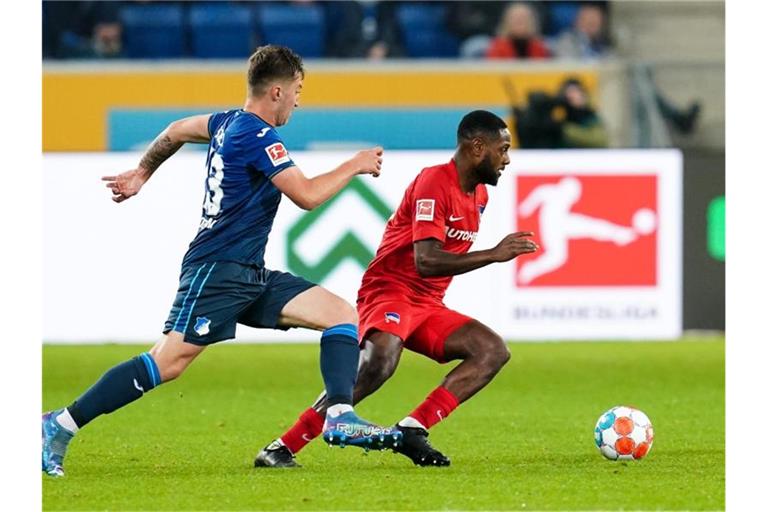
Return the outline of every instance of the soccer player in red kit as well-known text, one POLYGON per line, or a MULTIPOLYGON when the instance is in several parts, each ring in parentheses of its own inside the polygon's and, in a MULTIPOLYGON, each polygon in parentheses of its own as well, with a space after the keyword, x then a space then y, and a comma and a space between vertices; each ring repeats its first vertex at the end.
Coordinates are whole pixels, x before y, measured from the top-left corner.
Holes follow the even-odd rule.
MULTIPOLYGON (((507 235, 494 248, 469 252, 478 232, 481 216, 488 202, 487 185, 496 185, 502 171, 509 162, 510 133, 504 121, 491 112, 479 110, 465 115, 458 127, 458 147, 450 163, 424 168, 407 189, 397 210, 388 222, 377 253, 364 274, 357 301, 361 337, 363 345, 353 400, 357 403, 378 389, 395 372, 403 348, 422 354, 440 363, 462 360, 427 398, 395 426, 403 432, 402 444, 393 450, 407 456, 419 466, 448 466, 451 460, 431 446, 427 439, 429 428, 443 420, 457 407, 489 383, 509 359, 509 350, 500 336, 478 321, 446 307, 442 300, 452 277, 497 262, 506 262, 520 255, 537 251, 537 245, 528 238, 532 233, 520 232, 507 235)), ((260 452, 254 462, 257 467, 296 467, 295 454, 322 431, 327 400, 322 394, 317 402, 303 413, 291 429, 260 452)))

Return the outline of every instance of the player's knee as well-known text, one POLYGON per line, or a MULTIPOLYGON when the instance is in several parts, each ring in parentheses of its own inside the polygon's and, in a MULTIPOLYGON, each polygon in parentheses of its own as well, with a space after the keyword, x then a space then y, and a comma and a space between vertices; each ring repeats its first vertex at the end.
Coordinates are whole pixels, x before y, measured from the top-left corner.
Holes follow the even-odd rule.
POLYGON ((330 320, 330 326, 341 324, 351 324, 358 325, 358 316, 355 307, 344 300, 339 298, 333 309, 334 311, 330 320))
POLYGON ((502 338, 494 334, 486 337, 483 344, 484 348, 482 352, 484 365, 495 374, 497 372, 510 360, 511 354, 507 345, 502 338))
POLYGON ((506 343, 502 341, 497 354, 497 360, 500 367, 504 366, 508 363, 511 358, 511 353, 506 343))
POLYGON ((153 354, 160 374, 161 381, 164 383, 168 382, 177 378, 183 373, 189 364, 190 360, 183 358, 176 358, 170 359, 166 357, 158 357, 153 354))
POLYGON ((162 382, 164 383, 176 379, 183 373, 186 368, 186 365, 179 362, 173 362, 162 367, 159 367, 162 382))
POLYGON ((346 323, 351 323, 357 325, 359 321, 358 313, 355 307, 345 301, 345 305, 343 313, 346 319, 346 323))

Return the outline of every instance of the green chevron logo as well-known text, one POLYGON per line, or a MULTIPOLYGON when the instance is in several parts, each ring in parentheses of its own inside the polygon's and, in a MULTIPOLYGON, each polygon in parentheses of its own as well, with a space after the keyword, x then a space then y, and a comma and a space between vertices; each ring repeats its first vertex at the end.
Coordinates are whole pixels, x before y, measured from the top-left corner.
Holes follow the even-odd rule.
POLYGON ((715 260, 725 262, 726 242, 726 236, 725 232, 726 228, 725 216, 726 214, 725 201, 725 197, 721 195, 713 199, 710 202, 707 209, 707 247, 709 255, 715 260))
POLYGON ((392 213, 392 209, 359 178, 354 178, 349 185, 335 196, 317 208, 305 214, 289 228, 286 240, 287 267, 292 272, 316 283, 321 283, 341 264, 348 259, 356 263, 364 270, 373 257, 375 249, 365 242, 357 232, 370 230, 372 226, 360 225, 372 216, 384 224, 392 213), (314 232, 323 234, 324 247, 304 243, 314 232), (329 233, 337 239, 329 241, 332 245, 328 249, 325 233, 329 233), (342 203, 346 204, 352 198, 355 204, 344 208, 342 203), (317 254, 317 248, 325 253, 317 254))

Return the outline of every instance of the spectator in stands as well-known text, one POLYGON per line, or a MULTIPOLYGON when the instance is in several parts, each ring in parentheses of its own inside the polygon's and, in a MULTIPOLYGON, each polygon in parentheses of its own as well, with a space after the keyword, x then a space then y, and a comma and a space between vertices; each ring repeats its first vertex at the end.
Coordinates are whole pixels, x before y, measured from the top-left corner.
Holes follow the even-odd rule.
POLYGON ((396 2, 368 0, 356 1, 330 2, 325 4, 326 12, 326 17, 329 21, 329 56, 343 58, 366 58, 374 60, 405 56, 395 13, 396 2))
POLYGON ((594 4, 584 4, 580 8, 572 28, 560 35, 554 46, 554 52, 557 57, 580 59, 593 59, 608 56, 610 51, 609 39, 607 34, 604 9, 594 4))
POLYGON ((551 57, 550 53, 539 33, 538 21, 532 7, 525 3, 512 3, 506 8, 495 39, 491 43, 486 53, 487 58, 541 59, 551 57))
POLYGON ((557 96, 553 97, 543 92, 530 93, 527 107, 523 109, 514 108, 513 110, 519 143, 522 148, 602 148, 609 145, 608 135, 604 123, 590 103, 588 94, 581 81, 575 78, 569 78, 563 82, 557 96))
POLYGON ((119 21, 120 2, 80 1, 45 1, 43 5, 43 57, 62 58, 108 58, 121 56, 122 28, 119 21))
POLYGON ((122 49, 122 25, 116 21, 100 22, 95 25, 93 30, 92 45, 94 56, 108 58, 119 57, 122 49))
POLYGON ((493 39, 492 35, 496 30, 505 5, 502 1, 463 1, 447 2, 445 20, 447 29, 460 40, 460 56, 466 58, 475 58, 484 57, 493 39))
MULTIPOLYGON (((605 22, 605 7, 594 3, 586 3, 580 8, 572 29, 562 34, 555 44, 555 53, 557 57, 585 59, 592 59, 610 56, 611 50, 605 22)), ((653 91, 655 101, 663 118, 667 121, 679 132, 683 134, 689 134, 694 131, 701 109, 701 102, 693 101, 685 108, 676 105, 665 96, 657 85, 653 83, 653 91)))

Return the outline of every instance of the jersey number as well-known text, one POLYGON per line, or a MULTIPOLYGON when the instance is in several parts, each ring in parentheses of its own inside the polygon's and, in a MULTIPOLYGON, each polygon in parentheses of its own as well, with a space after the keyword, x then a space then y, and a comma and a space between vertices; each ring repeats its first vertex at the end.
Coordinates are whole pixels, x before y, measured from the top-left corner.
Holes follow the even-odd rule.
POLYGON ((224 194, 221 186, 224 176, 224 164, 220 154, 216 152, 212 155, 207 181, 208 192, 207 192, 203 206, 203 210, 208 217, 213 217, 219 214, 221 210, 221 202, 224 194))

